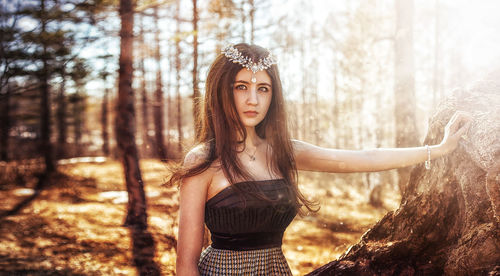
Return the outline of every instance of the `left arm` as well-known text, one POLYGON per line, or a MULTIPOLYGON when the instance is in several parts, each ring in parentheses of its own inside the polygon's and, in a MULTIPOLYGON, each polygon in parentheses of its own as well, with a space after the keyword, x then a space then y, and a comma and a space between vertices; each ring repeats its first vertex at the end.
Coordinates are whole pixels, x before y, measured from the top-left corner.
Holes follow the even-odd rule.
MULTIPOLYGON (((293 143, 297 169, 301 170, 331 172, 366 172, 381 171, 409 166, 423 162, 428 158, 427 147, 395 148, 389 148, 365 150, 343 150, 324 148, 316 146, 300 141, 294 140, 293 143)), ((468 128, 470 123, 470 117, 466 114, 458 112, 453 115, 445 129, 445 134, 442 142, 438 145, 429 146, 432 159, 442 156, 454 150, 457 146, 460 138, 468 128)))

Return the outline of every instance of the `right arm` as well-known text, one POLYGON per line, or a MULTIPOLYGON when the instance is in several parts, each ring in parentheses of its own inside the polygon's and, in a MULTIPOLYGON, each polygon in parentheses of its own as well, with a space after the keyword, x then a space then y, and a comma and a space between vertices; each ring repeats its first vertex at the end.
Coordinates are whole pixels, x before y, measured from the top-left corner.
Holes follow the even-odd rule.
MULTIPOLYGON (((211 180, 211 170, 209 169, 200 174, 182 179, 180 187, 179 222, 177 248, 177 252, 176 269, 177 275, 183 276, 192 275, 199 275, 198 268, 198 263, 203 245, 204 225, 204 211, 208 188, 211 180)), ((187 154, 183 165, 188 167, 197 165, 201 158, 202 153, 195 149, 187 154)))

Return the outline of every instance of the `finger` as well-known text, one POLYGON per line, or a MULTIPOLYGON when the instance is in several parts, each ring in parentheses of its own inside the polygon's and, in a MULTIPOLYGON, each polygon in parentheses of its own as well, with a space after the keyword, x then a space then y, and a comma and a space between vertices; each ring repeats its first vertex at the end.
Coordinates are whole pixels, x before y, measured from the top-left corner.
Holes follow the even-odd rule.
POLYGON ((459 121, 462 116, 462 112, 458 111, 456 111, 452 116, 449 121, 448 124, 450 127, 454 125, 458 121, 459 121))
POLYGON ((457 111, 457 116, 463 119, 472 119, 472 114, 471 114, 467 112, 459 111, 458 113, 457 111))
POLYGON ((472 125, 473 121, 472 117, 468 116, 464 116, 461 120, 461 122, 460 122, 462 126, 462 127, 466 129, 465 131, 468 131, 472 125))
POLYGON ((467 112, 466 112, 461 111, 457 112, 457 118, 458 116, 457 120, 464 123, 470 121, 474 120, 473 119, 473 118, 471 114, 467 112))
POLYGON ((457 116, 454 116, 450 121, 448 125, 449 130, 451 133, 455 133, 460 126, 460 118, 457 114, 457 116))
POLYGON ((449 120, 448 124, 450 125, 454 123, 456 120, 458 116, 457 112, 455 112, 449 120))
POLYGON ((456 139, 460 139, 461 136, 464 140, 466 137, 464 137, 467 133, 470 127, 471 123, 472 122, 468 122, 458 127, 452 131, 451 130, 449 135, 455 138, 456 139))
POLYGON ((465 113, 459 113, 457 117, 452 126, 450 127, 455 131, 460 128, 462 128, 466 126, 469 127, 472 120, 472 117, 465 113))
POLYGON ((468 129, 469 129, 470 123, 467 123, 464 125, 455 132, 454 136, 459 136, 459 137, 465 134, 468 129))

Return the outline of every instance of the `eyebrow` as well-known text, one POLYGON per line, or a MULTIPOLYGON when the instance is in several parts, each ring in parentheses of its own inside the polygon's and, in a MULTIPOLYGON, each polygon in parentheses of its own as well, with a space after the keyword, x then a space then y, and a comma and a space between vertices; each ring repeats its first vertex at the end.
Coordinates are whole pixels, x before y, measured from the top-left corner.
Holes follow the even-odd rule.
MULTIPOLYGON (((235 82, 235 83, 239 83, 250 84, 250 83, 244 80, 238 80, 236 81, 235 82)), ((258 83, 258 85, 265 85, 271 87, 272 87, 271 84, 270 84, 266 82, 260 82, 262 83, 258 83)))

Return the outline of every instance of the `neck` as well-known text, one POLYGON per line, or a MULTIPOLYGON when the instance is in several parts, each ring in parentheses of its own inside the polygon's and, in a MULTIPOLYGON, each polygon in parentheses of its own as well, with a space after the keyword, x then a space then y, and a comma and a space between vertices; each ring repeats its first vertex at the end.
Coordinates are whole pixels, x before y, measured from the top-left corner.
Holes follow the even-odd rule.
POLYGON ((247 135, 246 139, 244 143, 245 143, 246 148, 254 149, 255 148, 262 143, 262 139, 259 137, 258 136, 256 132, 255 127, 247 127, 246 129, 247 135))

